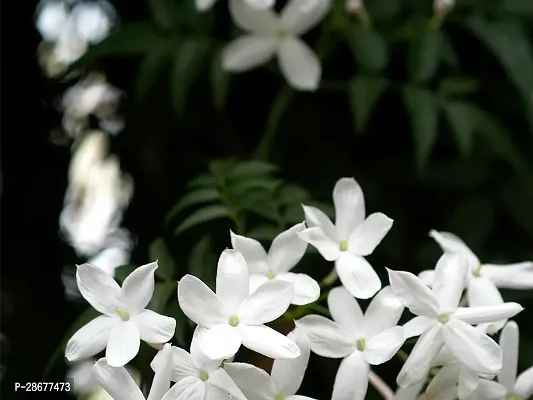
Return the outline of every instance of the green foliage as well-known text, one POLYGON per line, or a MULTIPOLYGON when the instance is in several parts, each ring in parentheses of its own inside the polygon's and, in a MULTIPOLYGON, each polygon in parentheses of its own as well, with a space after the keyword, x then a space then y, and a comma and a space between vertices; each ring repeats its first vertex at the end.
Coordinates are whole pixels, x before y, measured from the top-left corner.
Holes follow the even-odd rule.
POLYGON ((355 124, 359 132, 364 130, 374 108, 376 104, 387 88, 389 82, 383 78, 358 75, 350 82, 350 94, 351 106, 355 116, 355 124))
POLYGON ((420 37, 417 38, 412 42, 408 62, 411 79, 416 82, 425 82, 433 78, 437 72, 441 59, 443 44, 443 35, 439 29, 433 29, 430 27, 423 32, 420 37))
POLYGON ((154 261, 158 260, 158 267, 156 271, 156 276, 164 280, 171 280, 173 277, 175 269, 174 261, 166 245, 164 238, 159 237, 152 241, 148 249, 148 256, 149 260, 154 261))

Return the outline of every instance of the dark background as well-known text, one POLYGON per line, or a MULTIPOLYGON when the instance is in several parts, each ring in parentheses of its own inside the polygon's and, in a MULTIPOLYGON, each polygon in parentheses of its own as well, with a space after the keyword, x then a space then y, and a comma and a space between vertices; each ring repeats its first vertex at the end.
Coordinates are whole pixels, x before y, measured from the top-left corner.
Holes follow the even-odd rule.
MULTIPOLYGON (((533 136, 528 120, 528 110, 519 94, 524 91, 502 65, 501 56, 465 29, 461 19, 474 13, 494 24, 502 10, 472 1, 452 14, 442 29, 451 40, 460 62, 458 67, 440 66, 424 84, 433 90, 439 82, 453 75, 468 76, 477 82, 479 89, 460 98, 488 111, 501 125, 486 121, 499 135, 473 134, 470 155, 459 152, 450 126, 441 118, 436 143, 423 168, 417 165, 413 144, 413 123, 398 92, 388 91, 379 101, 364 129, 354 129, 348 78, 361 72, 385 77, 399 86, 412 84, 406 62, 418 33, 402 41, 393 37, 393 26, 419 26, 417 21, 430 16, 430 2, 418 8, 407 1, 392 17, 385 15, 376 25, 386 38, 390 52, 386 69, 367 71, 363 62, 351 58, 349 46, 341 41, 324 64, 323 87, 316 93, 298 93, 279 123, 268 160, 278 166, 280 179, 306 187, 315 200, 330 204, 332 187, 341 176, 355 176, 365 192, 368 213, 382 211, 396 221, 391 231, 369 259, 386 283, 385 267, 416 272, 433 267, 441 251, 427 235, 430 229, 448 230, 462 237, 482 261, 509 263, 533 259, 533 136)), ((54 110, 54 100, 69 85, 45 78, 36 62, 36 49, 41 39, 33 26, 34 2, 2 3, 2 70, 1 151, 2 172, 1 331, 7 340, 2 342, 1 362, 4 367, 1 394, 7 398, 26 398, 13 392, 14 382, 41 381, 44 369, 69 328, 86 305, 66 301, 59 273, 65 266, 81 262, 59 236, 58 220, 66 187, 70 148, 50 142, 50 130, 60 125, 61 115, 54 110)), ((135 178, 135 196, 122 223, 138 237, 133 264, 148 263, 148 246, 155 237, 164 235, 175 263, 175 278, 184 275, 190 250, 204 232, 213 232, 212 252, 217 256, 229 243, 226 233, 232 223, 219 221, 174 237, 173 226, 162 223, 169 209, 186 191, 186 182, 205 169, 211 159, 228 157, 249 158, 260 140, 276 95, 282 90, 283 80, 270 67, 235 76, 223 109, 213 107, 212 88, 203 71, 188 93, 186 111, 180 118, 173 105, 171 84, 166 73, 159 73, 141 102, 133 97, 139 77, 137 71, 142 54, 115 54, 109 49, 85 60, 89 66, 105 71, 110 81, 128 94, 122 106, 127 128, 113 139, 113 150, 119 154, 123 168, 135 178)), ((300 394, 321 398, 329 397, 338 361, 313 357, 300 394)), ((527 310, 515 318, 521 329, 520 370, 532 364, 533 340, 525 333, 531 331, 533 298, 531 291, 503 292, 506 301, 519 301, 527 310)), ((144 1, 115 3, 124 26, 133 21, 148 21, 150 13, 144 1)), ((215 42, 226 42, 232 35, 223 0, 216 6, 216 21, 209 33, 215 42)), ((316 254, 309 254, 302 268, 318 279, 330 271, 316 254)), ((531 43, 531 15, 518 10, 501 15, 523 25, 531 43)), ((400 364, 398 359, 376 369, 392 386, 400 364)), ((170 39, 199 33, 181 28, 158 31, 161 36, 170 39)), ((47 381, 61 381, 67 367, 59 360, 53 367, 47 381)), ((381 2, 368 1, 368 8, 380 16, 381 2)), ((313 44, 321 33, 314 31, 307 36, 313 44)))

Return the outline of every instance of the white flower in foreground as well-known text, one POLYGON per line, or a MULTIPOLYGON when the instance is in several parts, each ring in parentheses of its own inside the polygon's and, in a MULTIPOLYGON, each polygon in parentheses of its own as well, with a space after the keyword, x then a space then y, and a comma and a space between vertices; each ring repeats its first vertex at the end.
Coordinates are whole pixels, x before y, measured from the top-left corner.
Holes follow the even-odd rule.
MULTIPOLYGON (((467 297, 469 306, 484 306, 495 305, 503 303, 503 299, 498 288, 519 289, 527 290, 533 288, 533 261, 504 265, 482 264, 478 258, 461 239, 449 232, 439 232, 432 230, 429 235, 438 243, 444 252, 462 252, 468 260, 468 267, 470 272, 467 281, 467 297)), ((420 273, 419 276, 425 283, 431 286, 434 278, 434 271, 428 270, 420 273)), ((505 324, 506 320, 492 322, 486 331, 489 333, 494 333, 500 330, 505 324)))
MULTIPOLYGON (((273 7, 275 3, 275 0, 238 0, 244 2, 248 6, 255 9, 259 10, 263 10, 268 9, 273 7)), ((217 0, 195 0, 196 9, 200 11, 205 11, 211 8, 217 0)))
POLYGON ((124 365, 133 359, 138 353, 141 339, 149 343, 161 344, 170 340, 174 334, 176 323, 174 319, 161 315, 145 308, 153 296, 155 282, 154 273, 157 268, 157 261, 137 268, 124 281, 121 288, 109 274, 98 267, 87 264, 78 266, 77 275, 78 287, 83 297, 98 311, 104 315, 97 317, 77 331, 67 343, 65 354, 69 361, 78 361, 95 355, 106 348, 107 363, 111 366, 118 367, 124 365))
POLYGON ((201 351, 213 360, 227 359, 234 356, 241 344, 250 349, 271 358, 296 358, 300 353, 298 346, 285 336, 271 328, 263 325, 282 316, 289 307, 294 295, 293 283, 277 280, 272 280, 264 284, 253 293, 249 295, 249 279, 248 268, 242 254, 233 250, 224 250, 221 255, 218 264, 216 282, 216 294, 199 279, 191 275, 185 275, 178 284, 178 296, 179 304, 186 316, 199 325, 199 346, 201 351))
POLYGON ((406 337, 421 335, 397 378, 397 383, 403 387, 412 385, 425 378, 433 361, 444 345, 465 366, 478 373, 495 374, 500 371, 502 364, 502 353, 500 347, 480 329, 470 325, 495 321, 505 318, 509 318, 524 310, 518 303, 508 303, 492 306, 462 308, 458 306, 468 271, 466 260, 461 253, 444 253, 437 263, 435 270, 435 280, 431 291, 419 278, 409 272, 388 270, 391 286, 398 299, 414 314, 418 316, 405 325, 406 337))
POLYGON ((250 277, 249 288, 251 294, 259 287, 270 280, 280 280, 294 283, 294 297, 291 304, 304 305, 316 301, 320 295, 320 288, 317 282, 306 274, 299 274, 288 272, 302 259, 308 243, 299 238, 298 233, 305 229, 305 223, 300 223, 281 233, 274 239, 267 254, 261 244, 256 240, 235 234, 230 231, 232 245, 234 249, 242 254, 248 266, 250 277))
POLYGON ((132 377, 124 367, 114 367, 110 366, 105 358, 100 359, 93 367, 93 375, 96 382, 106 390, 114 400, 176 400, 182 398, 173 396, 169 391, 170 385, 172 356, 170 344, 166 344, 160 352, 161 361, 156 371, 148 397, 146 398, 132 377))
MULTIPOLYGON (((171 374, 171 381, 177 382, 168 392, 167 397, 173 399, 181 399, 180 395, 184 393, 189 393, 187 399, 204 400, 229 400, 234 399, 247 400, 245 396, 222 367, 222 360, 210 360, 201 353, 198 346, 198 336, 199 328, 197 328, 191 343, 190 354, 183 349, 173 346, 171 348, 172 357, 171 374)), ((161 365, 164 355, 160 352, 154 359, 151 365, 153 370, 156 371, 163 366, 161 365)))
POLYGON ((334 321, 318 315, 309 315, 295 322, 298 329, 302 329, 309 339, 311 344, 311 350, 320 356, 335 358, 343 358, 336 376, 331 400, 353 399, 352 400, 364 399, 367 391, 369 370, 371 365, 379 365, 390 360, 403 344, 405 340, 403 327, 396 326, 404 309, 403 305, 398 301, 392 292, 390 287, 386 287, 377 294, 368 307, 364 316, 357 302, 349 292, 342 287, 333 288, 328 297, 328 306, 334 321))
POLYGON ((301 330, 297 328, 287 335, 299 346, 301 353, 299 357, 289 360, 275 360, 270 375, 263 370, 252 365, 241 363, 226 363, 224 368, 244 394, 248 400, 314 400, 305 396, 295 395, 302 383, 310 356, 310 351, 308 338, 301 330))
POLYGON ((300 233, 300 237, 315 247, 327 261, 335 261, 336 270, 343 285, 355 298, 365 299, 370 298, 381 289, 381 282, 379 277, 364 257, 371 254, 392 226, 393 220, 381 213, 370 214, 365 220, 365 204, 362 190, 358 183, 352 178, 341 178, 336 184, 333 191, 333 199, 335 207, 336 218, 335 226, 322 211, 314 207, 303 206, 306 219, 306 223, 309 228, 300 233))
POLYGON ((279 17, 273 10, 257 10, 246 6, 241 0, 230 0, 230 9, 234 22, 242 29, 250 33, 236 39, 227 46, 223 53, 223 67, 227 70, 233 72, 242 72, 250 70, 269 61, 276 56, 281 70, 289 84, 294 88, 300 90, 317 90, 321 76, 321 66, 320 61, 312 49, 303 41, 299 37, 315 26, 325 17, 330 7, 330 0, 308 2, 304 8, 301 0, 290 0, 279 17))

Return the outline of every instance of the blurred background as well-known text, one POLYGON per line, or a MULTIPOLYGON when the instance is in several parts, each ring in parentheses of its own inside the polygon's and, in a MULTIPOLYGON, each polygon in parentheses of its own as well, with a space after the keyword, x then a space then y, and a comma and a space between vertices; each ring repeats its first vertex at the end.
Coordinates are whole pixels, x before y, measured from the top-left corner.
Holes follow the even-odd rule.
MULTIPOLYGON (((35 23, 42 5, 32 2, 2 3, 2 121, 1 385, 4 398, 30 398, 13 392, 14 382, 63 380, 68 368, 62 353, 70 334, 94 316, 72 286, 73 268, 110 248, 117 249, 119 269, 110 268, 120 282, 135 266, 159 259, 156 294, 151 307, 178 320, 175 343, 187 348, 193 329, 178 309, 173 282, 189 272, 212 284, 219 254, 230 245, 229 230, 269 243, 276 234, 304 219, 300 203, 315 205, 332 214, 332 188, 340 177, 354 177, 363 188, 368 214, 379 210, 395 220, 392 229, 368 260, 387 283, 385 267, 416 272, 433 268, 442 251, 428 235, 430 229, 449 231, 461 237, 483 262, 508 263, 533 260, 533 8, 531 0, 457 0, 456 4, 426 0, 368 0, 347 11, 345 1, 335 0, 326 18, 302 37, 319 55, 323 74, 317 91, 297 91, 286 83, 275 61, 239 75, 223 71, 220 57, 223 46, 242 33, 231 22, 226 1, 221 0, 210 10, 198 13, 192 0, 130 0, 102 6, 109 21, 105 37, 91 40, 59 69, 44 40, 35 23), (124 176, 113 184, 120 192, 112 238, 104 240, 106 246, 84 251, 76 240, 72 196, 81 198, 75 175, 94 164, 91 158, 76 172, 69 164, 92 128, 104 130, 108 151, 124 176), (107 82, 98 96, 109 107, 97 109, 68 90, 94 82, 107 82)), ((322 399, 329 399, 339 361, 312 356, 300 394, 322 399)), ((532 290, 502 292, 506 301, 519 301, 527 310, 515 318, 521 329, 519 371, 533 364, 532 290)), ((332 267, 311 248, 297 268, 320 281, 332 267)), ((375 370, 392 386, 402 360, 393 360, 375 370)), ((133 366, 144 373, 155 351, 144 344, 133 366)), ((245 351, 238 358, 269 369, 268 361, 245 351)), ((292 326, 275 322, 277 328, 287 333, 292 326)), ((367 399, 381 398, 370 386, 367 399)))

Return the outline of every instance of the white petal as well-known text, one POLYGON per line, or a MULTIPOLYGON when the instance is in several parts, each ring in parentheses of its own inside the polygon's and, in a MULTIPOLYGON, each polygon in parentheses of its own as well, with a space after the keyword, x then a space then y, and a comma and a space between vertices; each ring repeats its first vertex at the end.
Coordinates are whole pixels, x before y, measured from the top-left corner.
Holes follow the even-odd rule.
POLYGON ((140 337, 145 342, 153 344, 160 344, 168 342, 174 336, 176 325, 176 319, 162 315, 150 310, 145 310, 132 318, 138 326, 140 337))
POLYGON ((488 322, 493 322, 498 320, 511 318, 522 311, 523 307, 517 303, 508 302, 510 303, 506 303, 492 306, 466 307, 462 307, 457 309, 453 316, 469 324, 478 324, 488 322))
POLYGON ((391 286, 394 293, 398 298, 413 314, 423 316, 430 318, 434 318, 438 317, 439 307, 438 301, 431 290, 421 282, 421 280, 411 273, 403 271, 395 271, 387 269, 391 286))
POLYGON ((211 359, 205 355, 202 351, 201 347, 202 337, 208 330, 208 328, 204 328, 200 326, 197 326, 194 331, 192 340, 190 346, 190 356, 195 367, 204 371, 208 372, 213 371, 219 368, 221 363, 222 363, 223 359, 211 359))
POLYGON ((303 330, 310 342, 311 350, 320 356, 334 358, 341 358, 351 354, 354 350, 355 337, 353 333, 349 331, 341 325, 322 316, 314 315, 308 315, 295 322, 296 327, 303 330))
POLYGON ((327 261, 333 261, 337 259, 340 253, 339 248, 339 244, 330 239, 324 232, 321 228, 317 227, 313 227, 305 230, 299 233, 299 237, 306 242, 314 246, 327 261))
POLYGON ((419 316, 412 319, 405 324, 403 326, 406 339, 413 337, 422 335, 426 331, 432 326, 434 320, 423 316, 419 316))
POLYGON ((105 316, 99 316, 82 327, 70 338, 66 346, 65 355, 68 360, 72 362, 81 360, 95 355, 105 349, 112 328, 118 319, 105 316))
POLYGON ((306 223, 307 228, 319 227, 323 232, 331 241, 338 242, 336 227, 325 213, 316 207, 308 206, 301 204, 305 215, 306 223))
POLYGON ((481 271, 482 275, 489 279, 496 284, 496 287, 514 289, 533 289, 533 262, 524 262, 520 263, 505 265, 500 265, 484 264, 481 271))
POLYGON ((173 359, 172 346, 168 343, 157 353, 160 357, 160 363, 156 367, 154 371, 155 373, 151 388, 147 400, 159 400, 169 391, 171 379, 173 359))
POLYGON ((106 362, 106 358, 103 358, 96 362, 93 368, 93 376, 98 385, 104 388, 114 400, 144 400, 145 398, 141 391, 131 376, 125 368, 121 367, 112 367, 106 362))
POLYGON ((379 365, 390 360, 402 346, 405 341, 405 336, 403 328, 399 326, 396 326, 367 339, 366 342, 366 347, 363 354, 367 362, 372 365, 379 365))
POLYGON ((50 42, 54 42, 58 39, 68 23, 69 13, 66 5, 61 2, 43 2, 36 21, 36 27, 43 39, 50 42))
POLYGON ((333 320, 354 334, 362 330, 363 320, 363 313, 356 299, 349 293, 347 289, 341 286, 332 289, 328 295, 327 302, 333 320))
POLYGON ((398 387, 393 400, 412 400, 417 399, 425 384, 424 380, 416 384, 402 388, 403 387, 398 387))
POLYGON ((425 393, 429 398, 433 398, 440 399, 439 395, 440 396, 444 393, 451 390, 456 384, 458 379, 459 367, 455 365, 445 366, 439 370, 439 371, 433 378, 426 389, 425 393))
POLYGON ((435 271, 433 270, 427 270, 423 271, 418 274, 418 278, 426 285, 430 287, 432 287, 434 281, 435 271))
POLYGON ((474 394, 470 399, 475 400, 500 400, 504 399, 507 393, 506 388, 496 382, 482 379, 479 384, 474 394))
MULTIPOLYGON (((485 277, 479 277, 471 276, 469 280, 467 294, 468 304, 470 307, 487 306, 491 306, 503 304, 503 299, 498 289, 490 280, 485 277)), ((506 319, 498 321, 491 321, 487 326, 485 332, 487 333, 499 331, 505 325, 506 319)))
POLYGON ((305 42, 298 38, 294 37, 286 37, 280 43, 278 49, 278 59, 280 68, 289 85, 298 90, 307 91, 314 91, 318 89, 321 76, 321 64, 319 59, 313 49, 308 46, 305 42))
POLYGON ((215 293, 199 279, 191 275, 185 275, 180 281, 178 285, 178 300, 180 307, 186 316, 196 323, 206 327, 210 327, 216 324, 227 323, 228 316, 224 315, 222 303, 215 293))
POLYGON ((272 400, 277 395, 276 388, 270 376, 263 370, 250 364, 240 363, 226 363, 224 368, 236 384, 248 399, 253 400, 272 400))
POLYGON ((300 356, 294 359, 286 360, 279 359, 274 361, 271 372, 271 376, 278 393, 283 393, 287 396, 295 394, 300 387, 306 371, 310 356, 310 342, 303 330, 296 328, 286 336, 293 341, 300 348, 300 356))
POLYGON ((209 383, 214 386, 222 390, 223 392, 231 394, 231 399, 236 399, 247 400, 245 396, 232 379, 228 374, 223 368, 219 368, 209 374, 209 383))
POLYGON ((316 399, 308 397, 309 396, 294 395, 290 395, 292 396, 288 396, 284 399, 289 400, 316 400, 316 399))
POLYGON ((502 331, 499 342, 499 344, 503 354, 502 365, 502 369, 498 376, 498 381, 510 392, 512 392, 514 387, 517 375, 519 342, 519 334, 518 325, 513 321, 509 321, 502 331))
POLYGON ((333 192, 333 199, 335 207, 336 217, 335 223, 339 240, 348 240, 350 234, 354 231, 356 227, 364 221, 365 217, 365 204, 363 192, 360 186, 354 178, 342 178, 336 182, 333 192))
POLYGON ((275 0, 244 0, 248 6, 249 6, 256 9, 263 10, 272 8, 275 2, 275 0))
POLYGON ((449 313, 455 311, 458 305, 467 280, 467 277, 470 271, 468 265, 466 257, 461 253, 444 253, 439 259, 435 268, 435 276, 432 288, 434 296, 438 299, 441 312, 449 313))
POLYGON ((197 10, 200 11, 205 11, 209 9, 213 6, 216 1, 217 0, 195 0, 195 5, 197 10))
POLYGON ((237 251, 228 249, 223 251, 219 259, 216 280, 216 293, 223 305, 226 313, 235 314, 242 302, 249 296, 249 281, 248 268, 242 254, 237 251))
POLYGON ((253 274, 249 276, 249 292, 250 294, 254 293, 257 289, 265 283, 271 280, 264 275, 260 274, 253 274))
POLYGON ((502 353, 500 348, 497 343, 481 331, 456 318, 451 318, 447 323, 442 326, 442 335, 445 342, 451 353, 463 364, 467 367, 479 373, 495 374, 499 372, 502 366, 502 353))
POLYGON ((239 325, 242 337, 242 344, 246 347, 258 353, 270 358, 277 359, 292 359, 297 357, 300 355, 300 351, 297 345, 291 340, 284 335, 267 326, 261 325, 256 326, 244 325, 239 325))
POLYGON ((393 292, 391 286, 386 286, 373 298, 366 310, 363 321, 363 329, 365 337, 369 337, 394 327, 397 325, 403 312, 404 307, 393 292))
POLYGON ((71 380, 73 388, 71 389, 75 393, 79 395, 87 395, 94 391, 97 386, 92 373, 93 368, 95 364, 95 360, 91 358, 88 360, 74 364, 68 370, 66 375, 67 379, 71 380))
POLYGON ((110 4, 105 2, 96 2, 92 3, 88 2, 83 2, 75 5, 71 12, 71 16, 79 34, 85 41, 92 43, 97 43, 103 40, 108 35, 111 28, 114 23, 113 19, 114 15, 114 11, 110 4))
POLYGON ((314 27, 325 17, 329 10, 332 2, 329 0, 314 1, 308 2, 310 5, 306 5, 300 0, 290 0, 281 13, 281 23, 286 30, 296 35, 301 35, 314 27))
POLYGON ((348 252, 362 256, 366 256, 372 253, 377 246, 382 240, 391 228, 394 221, 382 213, 373 213, 366 218, 362 223, 357 226, 353 232, 349 235, 348 242, 348 252))
POLYGON ((302 222, 281 233, 275 237, 272 243, 267 256, 268 265, 273 272, 278 273, 286 272, 293 268, 301 259, 305 253, 307 246, 307 242, 303 241, 297 234, 305 229, 305 223, 302 222))
POLYGON ((316 301, 320 296, 320 287, 317 281, 307 275, 302 273, 299 274, 287 272, 277 276, 274 278, 288 282, 293 283, 294 287, 294 295, 291 304, 298 305, 305 305, 316 301))
POLYGON ((140 346, 140 333, 137 325, 133 320, 125 321, 120 321, 114 325, 110 333, 106 350, 106 359, 109 365, 115 367, 120 367, 125 365, 133 359, 138 353, 140 346))
POLYGON ((264 10, 260 10, 256 8, 250 7, 242 1, 238 0, 230 0, 229 9, 234 23, 240 28, 244 30, 262 34, 266 36, 274 36, 276 31, 280 28, 281 25, 277 16, 271 9, 264 10))
POLYGON ((439 232, 434 230, 430 230, 429 236, 433 238, 439 245, 444 252, 452 252, 450 253, 458 252, 463 253, 467 257, 469 266, 471 270, 475 270, 480 263, 479 259, 477 257, 463 241, 457 236, 449 232, 439 232))
POLYGON ((242 341, 240 329, 226 324, 222 324, 211 327, 202 334, 198 336, 198 349, 208 357, 213 360, 221 360, 233 357, 240 348, 242 341))
POLYGON ((187 377, 174 385, 163 397, 161 400, 204 400, 206 393, 206 384, 197 377, 187 377))
POLYGON ((135 314, 140 312, 145 309, 152 297, 154 290, 155 282, 154 273, 158 266, 156 262, 137 267, 124 281, 122 287, 122 299, 130 313, 135 314))
MULTIPOLYGON (((192 376, 198 376, 199 371, 194 365, 192 361, 192 356, 183 349, 172 345, 170 350, 171 356, 171 380, 174 382, 178 382, 187 377, 192 376)), ((151 369, 155 371, 163 369, 165 365, 165 361, 164 354, 160 351, 155 356, 151 364, 151 369)))
POLYGON ((343 400, 347 399, 354 400, 364 400, 367 391, 368 383, 369 364, 365 360, 361 352, 355 351, 347 357, 343 359, 340 365, 335 378, 332 396, 332 400, 343 400))
POLYGON ((458 380, 458 398, 463 399, 470 398, 479 385, 480 379, 478 373, 466 367, 462 366, 461 365, 458 380))
POLYGON ((524 399, 530 398, 533 394, 533 367, 530 367, 519 375, 516 382, 513 392, 524 399))
POLYGON ((77 267, 76 280, 81 294, 89 303, 94 308, 98 311, 109 316, 116 316, 115 309, 122 309, 121 294, 121 290, 118 284, 109 274, 98 267, 88 264, 84 264, 77 267))
POLYGON ((230 231, 231 241, 233 249, 241 253, 246 261, 250 275, 255 274, 266 274, 269 269, 266 261, 267 259, 267 254, 261 244, 257 240, 238 235, 230 231))
POLYGON ((248 325, 257 325, 270 322, 278 318, 286 312, 290 305, 294 295, 294 284, 280 280, 272 280, 260 286, 257 290, 244 300, 238 309, 237 315, 240 323, 248 325))
POLYGON ((336 269, 340 280, 344 287, 355 297, 361 299, 368 299, 375 295, 381 288, 381 282, 379 277, 367 260, 360 256, 357 256, 347 252, 341 252, 340 256, 335 262, 336 269))
POLYGON ((223 68, 228 71, 233 72, 244 72, 266 63, 274 57, 277 46, 276 39, 271 37, 264 37, 251 34, 239 37, 228 44, 223 51, 222 58, 223 68))
POLYGON ((416 343, 397 377, 397 384, 402 387, 407 387, 416 384, 425 379, 429 372, 433 360, 441 350, 443 343, 441 332, 441 328, 438 324, 434 324, 429 330, 422 334, 416 343))
MULTIPOLYGON (((206 393, 204 399, 205 400, 231 400, 237 398, 241 399, 240 397, 236 397, 232 398, 232 397, 228 392, 228 391, 222 389, 209 383, 205 385, 206 393)), ((242 396, 242 400, 247 400, 244 396, 243 394, 242 396)))

